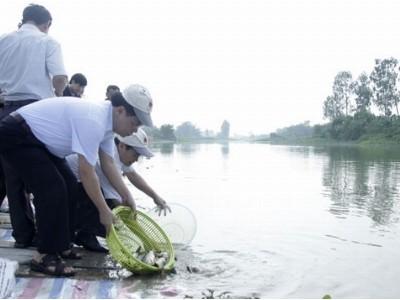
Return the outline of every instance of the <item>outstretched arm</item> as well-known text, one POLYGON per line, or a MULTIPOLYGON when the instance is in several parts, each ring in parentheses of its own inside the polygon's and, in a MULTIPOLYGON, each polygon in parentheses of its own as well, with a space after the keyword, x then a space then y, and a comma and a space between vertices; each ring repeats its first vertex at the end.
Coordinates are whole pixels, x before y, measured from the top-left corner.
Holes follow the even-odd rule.
POLYGON ((132 170, 125 174, 133 185, 141 191, 153 199, 154 203, 157 205, 159 212, 159 216, 163 210, 164 214, 165 216, 167 212, 167 209, 170 213, 171 212, 171 208, 167 205, 166 201, 161 198, 147 183, 135 170, 132 170))

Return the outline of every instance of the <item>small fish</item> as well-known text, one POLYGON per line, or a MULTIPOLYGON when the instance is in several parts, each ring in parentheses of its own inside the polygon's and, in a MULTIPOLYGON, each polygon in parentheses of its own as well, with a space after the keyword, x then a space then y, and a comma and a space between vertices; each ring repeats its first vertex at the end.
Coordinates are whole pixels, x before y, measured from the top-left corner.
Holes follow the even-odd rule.
POLYGON ((168 259, 168 253, 166 252, 158 252, 156 255, 156 256, 162 258, 160 257, 167 259, 168 259))
POLYGON ((156 265, 159 269, 163 269, 167 261, 167 259, 163 257, 159 258, 155 261, 155 267, 156 265))
POLYGON ((156 257, 155 256, 154 252, 152 250, 148 252, 145 256, 143 260, 143 262, 150 265, 154 265, 156 257))

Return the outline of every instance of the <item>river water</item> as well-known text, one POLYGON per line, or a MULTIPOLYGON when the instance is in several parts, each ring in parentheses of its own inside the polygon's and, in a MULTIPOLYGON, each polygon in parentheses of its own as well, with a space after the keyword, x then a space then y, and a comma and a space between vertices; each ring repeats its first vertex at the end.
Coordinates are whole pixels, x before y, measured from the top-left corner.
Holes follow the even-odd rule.
MULTIPOLYGON (((143 285, 141 297, 202 297, 207 289, 215 290, 214 296, 227 295, 231 297, 293 298, 321 298, 327 294, 335 298, 400 298, 400 243, 399 208, 400 149, 384 148, 279 146, 266 144, 236 143, 221 144, 166 144, 154 148, 155 158, 138 162, 136 169, 165 200, 183 204, 192 210, 197 220, 197 233, 190 246, 177 248, 177 273, 149 279, 138 279, 143 285), (197 272, 189 272, 188 267, 195 268, 197 272)), ((132 190, 140 206, 151 207, 152 201, 142 193, 132 190)))

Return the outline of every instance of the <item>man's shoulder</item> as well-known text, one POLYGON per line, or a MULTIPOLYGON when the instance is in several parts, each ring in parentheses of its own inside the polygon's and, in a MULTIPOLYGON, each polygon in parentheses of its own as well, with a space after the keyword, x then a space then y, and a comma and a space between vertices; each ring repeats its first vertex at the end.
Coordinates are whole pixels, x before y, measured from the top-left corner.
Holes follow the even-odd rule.
POLYGON ((39 31, 12 31, 14 32, 7 33, 0 35, 0 42, 5 43, 11 42, 13 43, 16 41, 21 41, 21 42, 25 41, 29 44, 36 41, 37 42, 44 43, 50 45, 54 47, 60 45, 58 41, 56 39, 49 35, 39 31))
POLYGON ((56 45, 60 45, 60 44, 55 38, 51 36, 46 34, 43 38, 49 43, 56 45))
POLYGON ((13 31, 15 32, 8 33, 4 33, 0 35, 0 42, 5 42, 9 40, 17 38, 16 37, 17 31, 13 31))
POLYGON ((54 47, 58 47, 60 44, 55 38, 48 34, 44 33, 40 31, 23 31, 20 36, 17 37, 22 39, 21 40, 27 37, 31 40, 35 40, 38 42, 43 43, 49 46, 54 47))

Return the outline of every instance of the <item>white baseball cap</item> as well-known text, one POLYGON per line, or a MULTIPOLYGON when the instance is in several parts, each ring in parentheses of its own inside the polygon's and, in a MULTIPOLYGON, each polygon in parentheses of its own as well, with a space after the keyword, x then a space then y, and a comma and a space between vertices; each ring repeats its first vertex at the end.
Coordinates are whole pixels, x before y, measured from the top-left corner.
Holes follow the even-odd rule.
POLYGON ((153 101, 149 92, 146 88, 138 84, 131 84, 122 91, 123 98, 134 108, 134 111, 140 122, 144 125, 149 127, 153 127, 153 123, 150 115, 152 110, 153 101))
POLYGON ((148 145, 148 138, 146 134, 143 129, 139 128, 138 128, 137 132, 125 137, 122 137, 118 135, 117 134, 117 138, 123 143, 134 148, 134 149, 139 155, 143 155, 147 158, 151 158, 155 155, 149 150, 148 145))

